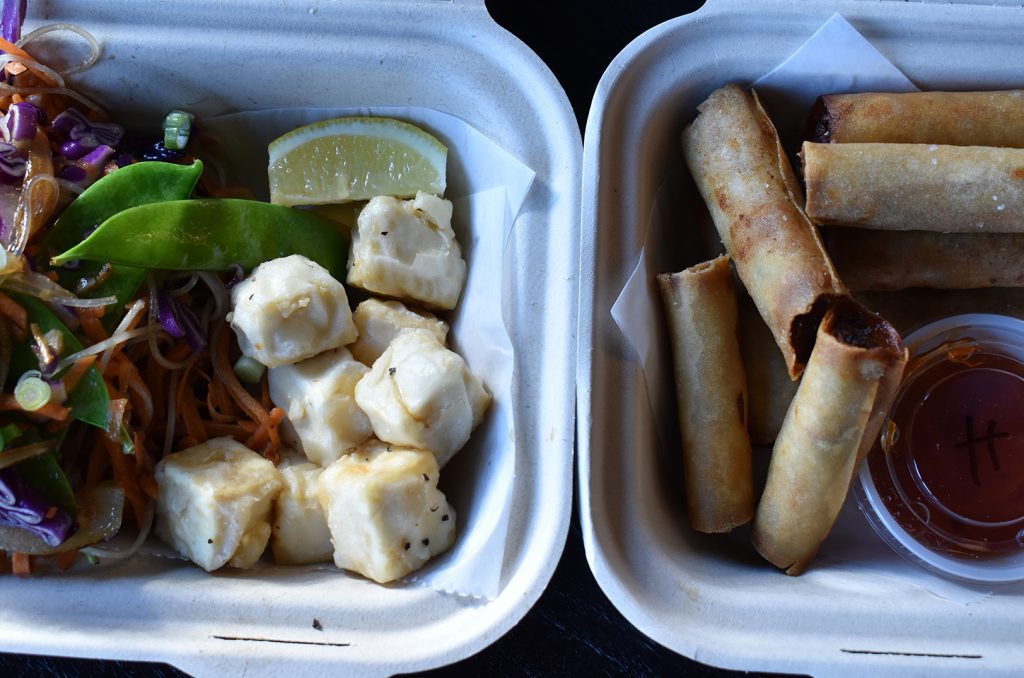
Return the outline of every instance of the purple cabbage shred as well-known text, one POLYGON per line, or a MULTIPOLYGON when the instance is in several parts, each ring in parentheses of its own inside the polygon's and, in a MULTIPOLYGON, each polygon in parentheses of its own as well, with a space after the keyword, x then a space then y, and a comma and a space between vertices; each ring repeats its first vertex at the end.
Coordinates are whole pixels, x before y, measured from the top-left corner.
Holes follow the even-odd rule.
POLYGON ((77 160, 84 157, 90 152, 102 146, 114 147, 120 143, 124 135, 124 129, 118 124, 93 122, 75 108, 68 108, 56 116, 51 124, 51 129, 56 133, 57 139, 61 142, 60 153, 70 160, 77 160))
POLYGON ((194 353, 199 354, 206 348, 207 342, 195 314, 165 288, 161 288, 157 295, 157 313, 158 319, 164 329, 172 336, 176 338, 184 338, 194 353))
POLYGON ((26 483, 14 467, 0 469, 0 524, 29 530, 45 541, 48 546, 55 547, 67 540, 77 529, 72 517, 62 509, 55 507, 53 503, 40 492, 26 483))
POLYGON ((43 118, 42 111, 30 102, 12 103, 7 112, 0 120, 0 171, 0 183, 9 185, 20 181, 25 175, 27 158, 38 127, 43 118))
POLYGON ((27 0, 3 0, 0 10, 2 13, 2 19, 0 19, 0 34, 2 34, 3 38, 12 43, 18 42, 21 38, 22 25, 27 11, 27 0))
POLYGON ((105 145, 101 145, 77 160, 71 160, 59 173, 59 177, 85 188, 89 186, 103 176, 108 161, 112 160, 116 152, 115 148, 105 145))

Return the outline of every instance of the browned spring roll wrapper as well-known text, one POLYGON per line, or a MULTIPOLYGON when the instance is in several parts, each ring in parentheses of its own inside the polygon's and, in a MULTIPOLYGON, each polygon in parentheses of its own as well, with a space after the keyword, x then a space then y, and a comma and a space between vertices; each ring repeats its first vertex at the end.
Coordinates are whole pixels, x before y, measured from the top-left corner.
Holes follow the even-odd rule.
POLYGON ((829 533, 845 499, 859 461, 871 447, 886 416, 907 359, 907 352, 893 326, 851 300, 835 303, 823 319, 811 357, 774 447, 765 489, 757 509, 752 536, 754 546, 762 556, 791 575, 802 573, 829 533))
POLYGON ((802 153, 807 194, 806 210, 809 217, 817 223, 891 230, 924 230, 942 232, 994 232, 999 233, 1024 232, 1024 149, 927 145, 923 144, 819 144, 804 142, 802 153))
POLYGON ((685 482, 689 521, 696 531, 712 533, 727 532, 751 519, 753 511, 751 444, 747 432, 747 405, 746 382, 737 339, 737 304, 732 272, 727 255, 680 272, 657 275, 671 335, 677 399, 683 449, 685 482))
POLYGON ((983 92, 931 92, 834 94, 820 97, 811 112, 812 138, 816 142, 849 143, 882 142, 889 143, 914 143, 1024 148, 1024 90, 983 92))
POLYGON ((824 234, 825 243, 836 267, 847 286, 854 291, 889 291, 916 287, 946 289, 969 289, 991 287, 1024 287, 1024 233, 939 233, 923 231, 881 231, 861 229, 829 228, 824 234))
POLYGON ((686 162, 707 205, 720 236, 735 265, 738 274, 781 349, 793 380, 802 372, 814 342, 815 332, 831 298, 845 293, 815 229, 802 210, 803 194, 779 143, 776 131, 757 99, 733 84, 713 92, 698 108, 700 114, 681 137, 686 162))

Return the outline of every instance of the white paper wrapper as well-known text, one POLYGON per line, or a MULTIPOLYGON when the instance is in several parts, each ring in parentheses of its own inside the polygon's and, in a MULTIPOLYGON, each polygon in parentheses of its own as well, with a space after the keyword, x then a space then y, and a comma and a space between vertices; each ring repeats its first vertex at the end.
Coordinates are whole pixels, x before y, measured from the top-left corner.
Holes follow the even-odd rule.
POLYGON ((278 109, 224 115, 201 121, 203 133, 217 139, 219 148, 230 150, 214 154, 230 184, 245 186, 263 200, 267 197, 267 144, 280 135, 305 124, 341 116, 366 115, 397 118, 420 126, 440 139, 449 149, 446 197, 454 202, 453 226, 468 264, 467 281, 457 308, 449 317, 451 347, 465 358, 471 370, 482 379, 493 397, 492 406, 468 443, 441 472, 440 487, 457 513, 457 538, 453 547, 407 579, 445 592, 490 599, 500 592, 504 551, 507 538, 515 453, 511 387, 514 353, 503 317, 503 291, 507 278, 505 245, 535 173, 461 119, 434 110, 410 107, 278 109))
MULTIPOLYGON (((783 63, 753 83, 778 129, 785 149, 797 151, 806 113, 820 94, 855 91, 915 91, 916 86, 882 55, 841 16, 836 14, 783 63)), ((680 223, 679 190, 686 168, 681 164, 670 172, 657 194, 638 263, 612 308, 612 317, 642 365, 650 408, 663 446, 666 433, 675 425, 671 361, 654 275, 672 269, 679 256, 663 245, 680 223)), ((991 594, 992 588, 949 581, 907 563, 878 538, 859 511, 852 491, 837 522, 805 578, 854 576, 866 586, 879 576, 911 583, 947 600, 965 604, 974 603, 991 594)), ((1024 585, 1009 585, 1004 589, 1024 590, 1024 585)))

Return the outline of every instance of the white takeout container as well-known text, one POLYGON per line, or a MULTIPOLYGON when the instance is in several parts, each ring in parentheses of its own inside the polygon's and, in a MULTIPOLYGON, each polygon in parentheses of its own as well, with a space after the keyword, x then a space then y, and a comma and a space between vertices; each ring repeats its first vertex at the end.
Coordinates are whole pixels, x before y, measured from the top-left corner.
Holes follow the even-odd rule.
POLYGON ((512 386, 516 444, 511 514, 499 595, 482 601, 415 585, 384 586, 328 568, 266 568, 250 571, 226 569, 212 574, 177 560, 141 558, 127 565, 54 576, 0 577, 0 651, 167 662, 197 675, 385 675, 440 666, 465 658, 498 639, 526 614, 548 583, 563 548, 571 512, 581 145, 578 125, 563 90, 537 56, 489 17, 482 0, 439 2, 409 0, 340 2, 193 0, 165 3, 112 0, 30 1, 26 31, 51 22, 70 22, 88 29, 104 46, 102 61, 72 82, 106 104, 117 121, 157 123, 167 111, 184 106, 201 118, 233 111, 298 106, 415 106, 433 108, 463 119, 535 171, 537 175, 505 247, 504 316, 516 353, 512 386))
MULTIPOLYGON (((729 668, 834 675, 935 675, 980 670, 1018 675, 1024 662, 1021 634, 1024 597, 1020 588, 974 594, 970 603, 933 593, 896 570, 881 571, 875 534, 859 514, 848 518, 853 529, 833 532, 809 570, 801 577, 788 577, 761 559, 749 544, 749 527, 726 537, 694 534, 685 519, 677 430, 655 430, 639 362, 611 317, 611 308, 636 264, 659 188, 682 162, 680 135, 710 91, 729 82, 750 83, 784 61, 837 11, 922 89, 998 89, 1024 86, 1024 9, 1017 7, 890 1, 711 0, 702 10, 655 27, 631 43, 609 66, 598 87, 585 133, 578 406, 579 503, 588 560, 602 589, 630 622, 659 643, 696 660, 729 668)), ((692 220, 681 219, 678 247, 695 237, 692 220)), ((681 192, 678 201, 700 200, 699 194, 681 192)), ((696 213, 696 207, 677 205, 681 214, 696 213)), ((756 454, 764 467, 767 449, 756 454)))

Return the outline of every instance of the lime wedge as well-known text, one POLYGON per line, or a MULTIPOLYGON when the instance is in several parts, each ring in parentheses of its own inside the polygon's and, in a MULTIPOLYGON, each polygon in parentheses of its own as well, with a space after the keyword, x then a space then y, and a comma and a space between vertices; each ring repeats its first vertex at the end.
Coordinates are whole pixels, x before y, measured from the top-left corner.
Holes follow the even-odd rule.
POLYGON ((347 117, 318 122, 298 128, 274 140, 269 146, 269 178, 271 203, 288 206, 339 203, 369 199, 381 195, 409 198, 421 191, 440 196, 444 194, 447 150, 440 141, 416 126, 393 119, 374 117, 347 117))

